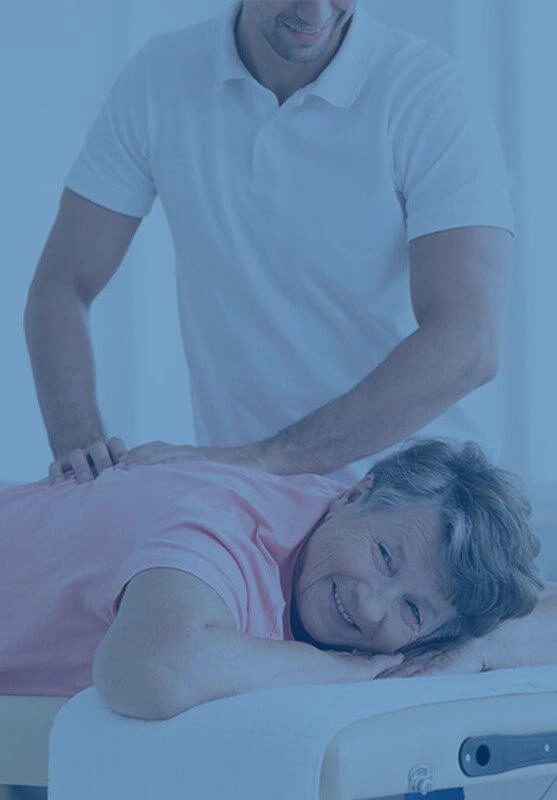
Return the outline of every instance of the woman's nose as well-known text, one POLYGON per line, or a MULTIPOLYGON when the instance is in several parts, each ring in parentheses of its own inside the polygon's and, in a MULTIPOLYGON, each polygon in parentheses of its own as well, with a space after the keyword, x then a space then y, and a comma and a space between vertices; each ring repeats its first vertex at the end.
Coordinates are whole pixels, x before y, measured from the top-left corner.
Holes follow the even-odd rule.
POLYGON ((369 626, 371 636, 381 624, 393 602, 392 593, 392 588, 388 586, 381 581, 376 581, 372 587, 368 587, 360 593, 360 618, 365 626, 369 626))

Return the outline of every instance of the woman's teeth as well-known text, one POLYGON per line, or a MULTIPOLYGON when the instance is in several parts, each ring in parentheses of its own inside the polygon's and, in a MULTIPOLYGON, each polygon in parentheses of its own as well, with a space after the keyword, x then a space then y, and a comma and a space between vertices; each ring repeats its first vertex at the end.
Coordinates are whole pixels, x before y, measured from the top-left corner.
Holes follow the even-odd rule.
POLYGON ((355 625, 354 621, 350 617, 345 610, 341 600, 338 595, 336 585, 334 588, 334 596, 337 607, 342 617, 351 625, 355 625))

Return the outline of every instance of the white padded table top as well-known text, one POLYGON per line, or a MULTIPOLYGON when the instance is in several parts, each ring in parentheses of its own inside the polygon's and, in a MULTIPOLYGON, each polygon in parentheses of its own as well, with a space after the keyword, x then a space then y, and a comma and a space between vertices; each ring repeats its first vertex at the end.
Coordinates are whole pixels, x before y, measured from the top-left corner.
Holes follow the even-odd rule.
MULTIPOLYGON (((484 778, 466 778, 455 759, 455 748, 466 737, 480 734, 547 732, 557 729, 557 669, 551 666, 493 671, 474 675, 452 675, 380 680, 361 683, 291 687, 261 691, 210 702, 165 721, 144 721, 114 715, 102 703, 95 688, 86 689, 62 707, 57 716, 50 737, 49 772, 49 800, 118 800, 127 795, 142 800, 165 796, 213 800, 219 796, 231 800, 355 800, 408 791, 407 774, 413 764, 429 760, 437 777, 433 788, 461 785, 484 778)), ((557 773, 557 763, 526 769, 529 776, 557 773)), ((509 780, 508 774, 491 780, 509 780)))

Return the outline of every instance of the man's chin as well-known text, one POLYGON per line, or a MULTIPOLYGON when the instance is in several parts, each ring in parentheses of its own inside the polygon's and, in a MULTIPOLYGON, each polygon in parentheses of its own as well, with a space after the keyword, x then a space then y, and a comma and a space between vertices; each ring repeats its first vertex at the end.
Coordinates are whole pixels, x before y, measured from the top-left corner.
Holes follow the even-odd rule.
POLYGON ((272 45, 275 52, 278 56, 287 61, 293 63, 309 63, 315 61, 324 57, 331 43, 331 33, 319 39, 315 42, 310 44, 306 43, 295 42, 289 37, 287 32, 281 32, 274 40, 272 45))
POLYGON ((293 47, 295 48, 281 49, 274 49, 278 56, 289 63, 296 64, 309 64, 319 60, 323 55, 323 49, 321 48, 317 49, 313 47, 293 47))

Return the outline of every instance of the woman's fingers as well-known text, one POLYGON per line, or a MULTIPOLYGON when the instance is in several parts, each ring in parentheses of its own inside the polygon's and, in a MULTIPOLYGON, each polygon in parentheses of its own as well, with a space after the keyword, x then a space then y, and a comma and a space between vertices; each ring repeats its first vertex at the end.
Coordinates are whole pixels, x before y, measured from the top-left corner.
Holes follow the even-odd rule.
POLYGON ((398 666, 402 664, 404 657, 402 654, 394 655, 390 655, 378 654, 367 659, 370 672, 370 678, 375 678, 381 675, 381 673, 398 666))
POLYGON ((389 668, 401 664, 404 657, 402 654, 396 656, 384 654, 361 656, 345 651, 326 651, 329 656, 336 662, 335 670, 337 674, 337 682, 354 681, 368 681, 373 679, 389 668))
POLYGON ((403 653, 395 654, 370 654, 354 648, 350 653, 346 652, 337 653, 337 655, 346 657, 354 661, 354 663, 361 665, 366 671, 366 679, 373 679, 379 676, 384 677, 388 677, 388 675, 383 676, 382 674, 398 667, 403 663, 405 657, 403 653))
POLYGON ((409 677, 420 673, 422 670, 430 668, 431 664, 438 658, 438 654, 431 651, 418 654, 407 653, 404 663, 395 667, 390 669, 384 677, 409 677))

